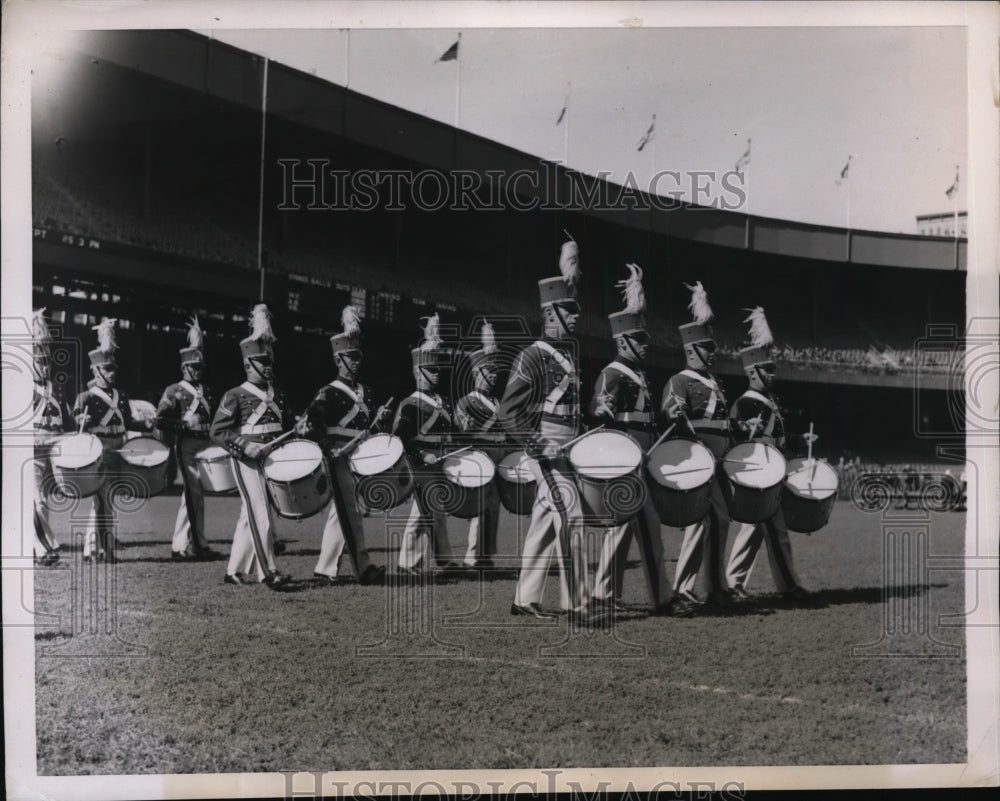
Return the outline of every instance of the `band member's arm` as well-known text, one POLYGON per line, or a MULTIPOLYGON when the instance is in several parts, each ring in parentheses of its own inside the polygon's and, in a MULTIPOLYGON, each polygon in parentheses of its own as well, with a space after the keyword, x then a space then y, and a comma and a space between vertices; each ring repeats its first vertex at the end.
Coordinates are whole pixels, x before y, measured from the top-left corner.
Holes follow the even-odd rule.
POLYGON ((72 416, 75 422, 75 426, 82 426, 82 431, 88 431, 94 427, 100 421, 95 416, 94 404, 90 400, 91 396, 89 392, 85 390, 76 396, 72 412, 72 416))
POLYGON ((176 384, 166 388, 157 406, 156 415, 156 425, 161 431, 175 433, 182 428, 180 412, 178 408, 176 384))
POLYGON ((590 410, 592 415, 599 423, 611 428, 625 429, 626 425, 615 420, 614 416, 618 407, 621 382, 621 375, 616 370, 604 369, 596 381, 594 395, 591 402, 590 410))
POLYGON ((760 401, 753 398, 741 397, 734 403, 730 415, 732 436, 738 441, 744 442, 753 439, 760 438, 764 432, 772 413, 769 407, 760 401))
POLYGON ((123 422, 123 426, 126 431, 141 432, 149 432, 153 427, 153 422, 144 419, 140 420, 133 417, 130 403, 127 396, 123 392, 119 391, 119 406, 121 413, 123 422))
POLYGON ((687 411, 688 405, 686 386, 674 376, 670 379, 664 387, 660 409, 664 425, 668 426, 682 421, 687 411))
POLYGON ((245 461, 247 460, 246 449, 251 443, 239 433, 242 424, 241 409, 238 396, 234 390, 229 390, 223 397, 213 419, 210 430, 210 438, 213 443, 224 448, 236 458, 245 461))
POLYGON ((542 452, 546 443, 538 434, 542 403, 544 399, 544 368, 536 348, 529 348, 520 353, 509 376, 503 397, 499 407, 499 417, 501 424, 510 437, 517 441, 530 455, 537 456, 542 452))
POLYGON ((392 433, 402 441, 407 453, 424 463, 433 462, 438 455, 432 451, 424 448, 414 440, 419 436, 422 417, 417 401, 407 398, 400 405, 397 410, 393 425, 392 433))
POLYGON ((62 431, 72 431, 75 427, 73 411, 62 392, 58 389, 54 391, 55 400, 58 405, 60 415, 62 422, 62 431))

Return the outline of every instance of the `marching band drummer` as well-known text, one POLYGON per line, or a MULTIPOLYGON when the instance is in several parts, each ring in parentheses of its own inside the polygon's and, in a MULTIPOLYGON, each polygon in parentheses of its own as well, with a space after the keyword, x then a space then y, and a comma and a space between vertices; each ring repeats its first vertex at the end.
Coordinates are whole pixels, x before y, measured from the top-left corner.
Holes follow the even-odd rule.
POLYGON ((319 389, 296 427, 297 433, 318 442, 326 455, 332 478, 332 496, 323 530, 320 552, 313 576, 331 584, 336 583, 342 555, 346 547, 359 583, 363 585, 382 584, 386 568, 372 564, 364 540, 363 519, 357 504, 354 479, 349 468, 348 454, 333 457, 331 452, 366 431, 374 423, 368 405, 370 394, 368 388, 358 382, 363 355, 360 340, 360 318, 354 306, 346 306, 341 314, 343 332, 332 336, 330 340, 337 369, 337 379, 319 389))
POLYGON ((588 623, 589 592, 582 512, 578 499, 572 492, 560 492, 563 503, 552 497, 552 486, 573 485, 572 469, 561 448, 578 434, 580 425, 580 383, 572 341, 581 309, 576 298, 579 252, 575 241, 564 242, 559 258, 561 276, 538 281, 543 321, 543 337, 522 350, 513 365, 500 406, 500 419, 508 434, 519 442, 529 455, 539 460, 540 474, 536 475, 537 492, 522 552, 522 564, 510 614, 551 620, 555 616, 542 608, 545 580, 553 554, 560 560, 560 606, 584 623, 588 623), (569 544, 570 553, 566 555, 571 576, 567 576, 561 539, 569 544))
MULTIPOLYGON (((509 441, 498 417, 499 400, 494 394, 499 372, 494 328, 488 322, 484 322, 481 332, 482 347, 468 355, 474 377, 474 388, 457 402, 455 411, 458 426, 475 446, 483 446, 491 451, 495 462, 500 447, 509 441)), ((470 521, 467 550, 464 562, 469 567, 492 569, 497 551, 497 533, 500 511, 500 497, 495 482, 491 482, 484 493, 482 513, 470 521)))
POLYGON ((449 403, 438 391, 442 368, 448 365, 448 352, 443 348, 439 331, 440 317, 436 313, 426 321, 423 343, 410 351, 416 388, 397 408, 392 433, 400 438, 414 466, 415 493, 410 515, 404 530, 398 558, 399 574, 414 575, 419 573, 429 537, 437 563, 447 569, 456 568, 448 538, 446 513, 428 508, 423 494, 430 481, 442 477, 439 471, 427 470, 437 464, 444 445, 451 441, 452 415, 449 403))
MULTIPOLYGON (((720 463, 731 444, 727 404, 722 389, 710 371, 718 347, 709 323, 713 316, 701 281, 687 288, 693 293, 689 307, 695 321, 678 327, 681 334, 687 367, 669 379, 664 389, 661 408, 671 423, 682 430, 686 427, 709 449, 720 463)), ((704 560, 708 605, 724 607, 731 604, 724 577, 724 547, 730 521, 726 498, 730 486, 718 465, 711 483, 710 507, 706 519, 685 527, 675 575, 671 613, 680 617, 690 617, 703 605, 694 593, 695 584, 704 560)))
POLYGON ((83 433, 95 434, 102 443, 104 455, 99 471, 100 479, 99 487, 94 496, 84 543, 84 561, 116 561, 117 538, 117 518, 112 499, 114 467, 121 463, 117 451, 124 444, 126 431, 149 432, 153 427, 153 421, 137 421, 133 419, 127 396, 116 388, 117 370, 115 332, 116 319, 106 319, 93 329, 97 331, 99 347, 88 353, 94 378, 75 400, 73 414, 83 433))
MULTIPOLYGON (((750 323, 750 346, 740 350, 740 357, 750 386, 734 404, 730 414, 735 424, 733 429, 739 439, 770 444, 784 451, 786 444, 784 425, 777 399, 772 392, 777 367, 771 352, 773 337, 762 308, 756 307, 745 321, 750 323)), ((762 542, 766 542, 773 579, 778 592, 787 600, 804 601, 811 596, 801 585, 793 564, 791 544, 780 504, 773 517, 760 523, 741 523, 733 544, 726 572, 728 584, 735 597, 743 601, 753 596, 745 588, 762 542)), ((816 442, 816 435, 804 434, 801 438, 807 443, 816 442)))
POLYGON ((50 494, 55 487, 50 458, 54 437, 74 427, 69 409, 60 388, 53 386, 50 373, 51 363, 50 343, 51 337, 44 316, 45 308, 34 311, 32 326, 33 350, 33 404, 34 458, 33 467, 36 492, 34 504, 34 536, 33 553, 35 562, 46 567, 59 561, 59 545, 52 531, 50 523, 50 494))
POLYGON ((214 553, 208 545, 205 533, 205 504, 196 455, 208 445, 209 430, 212 419, 211 397, 201 378, 204 370, 203 333, 196 316, 189 324, 188 347, 180 349, 182 380, 166 388, 157 407, 157 428, 168 436, 168 444, 172 444, 183 488, 172 540, 172 559, 187 560, 210 557, 214 553))
POLYGON ((236 482, 241 502, 240 513, 233 536, 233 543, 224 583, 240 585, 261 581, 273 590, 285 585, 291 578, 276 568, 274 554, 274 520, 260 463, 267 452, 267 443, 294 424, 283 398, 272 385, 274 357, 273 346, 275 339, 270 322, 270 312, 263 303, 252 308, 251 335, 239 343, 247 380, 223 395, 210 429, 211 440, 231 453, 236 482))
MULTIPOLYGON (((644 452, 652 446, 655 433, 654 408, 642 364, 648 351, 650 340, 642 313, 645 307, 641 267, 629 263, 630 277, 618 283, 625 297, 626 309, 608 316, 618 353, 615 359, 604 368, 597 380, 591 410, 596 422, 628 434, 636 440, 644 452)), ((646 500, 639 515, 632 520, 607 530, 593 587, 593 600, 607 606, 616 606, 620 601, 627 558, 634 533, 638 542, 651 605, 655 613, 665 613, 670 597, 670 586, 665 573, 659 516, 647 491, 646 500)))

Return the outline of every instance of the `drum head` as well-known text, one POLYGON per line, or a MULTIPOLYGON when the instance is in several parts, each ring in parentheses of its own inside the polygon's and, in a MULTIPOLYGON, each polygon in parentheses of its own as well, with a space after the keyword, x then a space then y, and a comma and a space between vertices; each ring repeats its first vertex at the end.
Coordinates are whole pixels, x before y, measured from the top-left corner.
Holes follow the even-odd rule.
POLYGON ((508 454, 497 467, 497 472, 501 479, 510 483, 519 484, 531 483, 535 481, 535 474, 532 469, 533 465, 537 466, 537 462, 524 451, 519 451, 508 454))
POLYGON ((390 469, 402 457, 404 449, 402 441, 393 435, 385 434, 377 434, 363 441, 356 449, 350 457, 349 461, 350 469, 359 476, 376 475, 390 469))
POLYGON ((626 434, 615 431, 595 431, 584 436, 570 448, 568 457, 575 470, 583 476, 600 480, 612 479, 633 472, 642 462, 642 452, 637 442, 626 434))
POLYGON ((156 438, 143 436, 132 439, 124 443, 120 451, 121 458, 130 464, 141 467, 156 467, 166 462, 169 455, 169 448, 156 438))
POLYGON ((103 448, 101 441, 95 436, 90 434, 77 434, 65 438, 54 445, 51 455, 51 461, 57 467, 69 469, 79 469, 95 464, 102 458, 103 448))
POLYGON ((797 495, 818 500, 823 500, 837 493, 839 483, 836 471, 825 461, 814 459, 810 460, 800 459, 794 459, 788 463, 788 472, 786 478, 786 486, 797 495))
POLYGON ((195 457, 197 461, 203 461, 205 462, 228 458, 229 454, 227 450, 220 446, 210 446, 198 452, 195 457))
POLYGON ((459 486, 469 488, 476 488, 484 486, 492 480, 495 473, 495 466, 487 454, 478 450, 472 450, 447 457, 442 464, 442 472, 449 481, 459 486))
POLYGON ((780 452, 772 446, 759 442, 739 444, 728 451, 723 459, 723 468, 733 484, 753 489, 766 489, 780 484, 785 475, 785 461, 780 452))
POLYGON ((671 489, 685 491, 703 486, 712 479, 715 469, 715 460, 711 451, 701 443, 690 440, 679 439, 664 441, 657 446, 649 456, 648 471, 657 483, 671 489))
POLYGON ((323 460, 323 454, 319 446, 308 440, 292 440, 282 444, 268 455, 263 462, 263 470, 266 477, 279 482, 291 482, 309 475, 314 472, 323 460))

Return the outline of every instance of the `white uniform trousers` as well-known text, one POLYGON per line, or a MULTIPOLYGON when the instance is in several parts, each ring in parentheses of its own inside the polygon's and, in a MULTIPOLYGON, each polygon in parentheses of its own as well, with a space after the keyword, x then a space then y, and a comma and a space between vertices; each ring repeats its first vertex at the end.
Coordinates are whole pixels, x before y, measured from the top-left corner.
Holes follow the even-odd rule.
POLYGON ((364 539, 363 518, 357 505, 355 480, 349 468, 349 459, 344 456, 328 461, 332 474, 333 492, 339 499, 346 519, 342 525, 337 499, 331 498, 323 531, 319 557, 314 572, 325 576, 334 577, 338 576, 341 557, 346 546, 356 575, 359 579, 371 563, 364 539))
POLYGON ((50 516, 50 495, 55 487, 50 459, 51 449, 51 444, 35 445, 33 469, 36 492, 34 504, 34 534, 33 555, 37 557, 58 549, 59 545, 51 529, 50 516))
POLYGON ((175 455, 179 450, 178 467, 184 482, 172 540, 172 552, 183 553, 189 550, 199 551, 208 547, 205 531, 205 511, 204 496, 195 455, 208 445, 207 441, 190 437, 183 437, 178 447, 173 448, 175 455), (193 531, 188 506, 190 502, 195 517, 193 531))
POLYGON ((709 511, 704 519, 683 529, 684 535, 677 561, 673 590, 677 594, 693 598, 697 578, 704 565, 705 590, 710 593, 720 591, 726 587, 724 572, 724 554, 730 519, 726 502, 728 484, 720 465, 712 481, 709 511))
POLYGON ((453 557, 447 531, 447 517, 443 512, 427 510, 422 499, 424 483, 442 479, 440 472, 422 475, 416 474, 416 490, 409 517, 403 533, 398 560, 398 568, 412 570, 419 569, 423 563, 428 544, 432 545, 437 564, 443 565, 453 561, 453 557))
POLYGON ((84 555, 93 557, 105 554, 113 554, 117 544, 117 514, 113 500, 115 485, 122 481, 121 459, 117 451, 124 442, 124 437, 112 438, 100 437, 104 447, 103 457, 99 471, 100 481, 98 491, 92 496, 92 503, 85 534, 84 555))
POLYGON ((464 563, 468 566, 475 566, 484 562, 491 561, 497 552, 497 534, 500 511, 500 495, 494 479, 487 486, 484 491, 482 514, 472 519, 469 524, 467 548, 464 563))
POLYGON ((785 592, 800 585, 793 563, 791 545, 781 506, 772 518, 757 524, 749 523, 741 524, 734 540, 726 572, 726 577, 730 587, 747 586, 752 568, 762 542, 766 542, 771 570, 776 589, 780 592, 785 592))
POLYGON ((255 575, 261 582, 268 572, 276 570, 274 555, 274 520, 266 489, 264 477, 258 468, 246 464, 234 458, 232 464, 241 501, 240 513, 234 533, 232 547, 227 569, 229 575, 240 573, 255 575))
POLYGON ((670 586, 663 559, 663 546, 660 534, 660 519, 651 500, 648 496, 640 513, 644 525, 637 518, 615 527, 608 528, 605 533, 600 559, 594 581, 593 597, 603 600, 621 597, 627 558, 634 535, 638 544, 650 603, 654 608, 666 604, 670 596, 670 586))
POLYGON ((589 586, 582 512, 569 465, 563 459, 552 462, 552 475, 561 488, 564 484, 573 489, 562 493, 564 497, 568 495, 566 513, 570 529, 568 538, 573 569, 573 587, 566 574, 560 537, 563 520, 549 496, 549 488, 540 471, 536 474, 537 492, 522 552, 522 564, 518 579, 514 603, 520 606, 543 603, 545 580, 553 557, 558 558, 560 571, 560 605, 563 610, 585 611, 589 601, 589 586))

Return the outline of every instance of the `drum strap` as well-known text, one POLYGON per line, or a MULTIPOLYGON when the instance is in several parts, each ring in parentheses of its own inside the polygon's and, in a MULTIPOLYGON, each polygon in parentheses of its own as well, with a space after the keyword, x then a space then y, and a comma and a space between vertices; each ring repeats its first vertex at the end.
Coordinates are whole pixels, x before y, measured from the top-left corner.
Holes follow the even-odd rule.
POLYGON ((119 395, 116 389, 111 390, 113 395, 109 396, 100 388, 95 386, 90 390, 105 403, 108 408, 95 430, 102 432, 112 433, 112 430, 119 427, 124 428, 124 421, 118 407, 119 395))
POLYGON ((714 379, 706 377, 690 369, 681 370, 681 374, 697 381, 708 387, 712 391, 703 414, 704 419, 711 419, 714 415, 721 393, 720 389, 714 379))
POLYGON ((420 435, 425 436, 430 432, 439 417, 444 417, 446 421, 450 423, 450 417, 447 411, 443 407, 442 402, 438 399, 434 398, 427 394, 418 390, 412 393, 410 397, 419 399, 432 408, 432 413, 420 428, 420 435))
POLYGON ((181 380, 180 384, 193 398, 191 403, 181 419, 192 424, 195 420, 195 414, 199 406, 203 407, 207 416, 211 414, 207 401, 204 396, 203 389, 200 387, 196 389, 188 380, 181 380))
POLYGON ((776 420, 779 413, 777 405, 773 400, 762 394, 752 389, 745 390, 744 396, 760 402, 767 406, 771 411, 771 415, 769 415, 768 420, 763 429, 757 436, 771 437, 776 424, 776 420))
POLYGON ((36 428, 46 427, 61 422, 61 414, 58 406, 53 399, 51 382, 46 382, 40 392, 38 383, 33 385, 34 389, 34 405, 35 411, 34 424, 36 428))
POLYGON ((571 362, 545 341, 539 340, 533 343, 540 349, 548 354, 559 366, 564 372, 563 378, 548 394, 542 406, 542 411, 551 414, 558 414, 557 405, 569 388, 575 377, 575 372, 571 362))
POLYGON ((281 416, 281 410, 274 401, 273 387, 269 385, 266 393, 260 389, 255 385, 248 381, 241 384, 241 388, 260 399, 260 403, 244 422, 243 427, 254 426, 258 423, 269 408, 276 416, 280 422, 281 416))
POLYGON ((616 360, 610 363, 609 367, 617 371, 628 378, 640 388, 634 409, 630 410, 632 412, 641 412, 645 411, 648 392, 645 376, 640 374, 621 362, 616 360))
POLYGON ((363 388, 359 387, 357 392, 338 379, 330 383, 330 386, 340 391, 353 401, 353 405, 343 417, 337 423, 338 427, 347 427, 361 411, 368 415, 369 410, 365 402, 363 388))
POLYGON ((490 413, 490 417, 487 418, 480 427, 479 433, 488 433, 498 420, 497 410, 498 408, 497 403, 479 391, 473 391, 471 394, 478 398, 483 405, 490 413))

